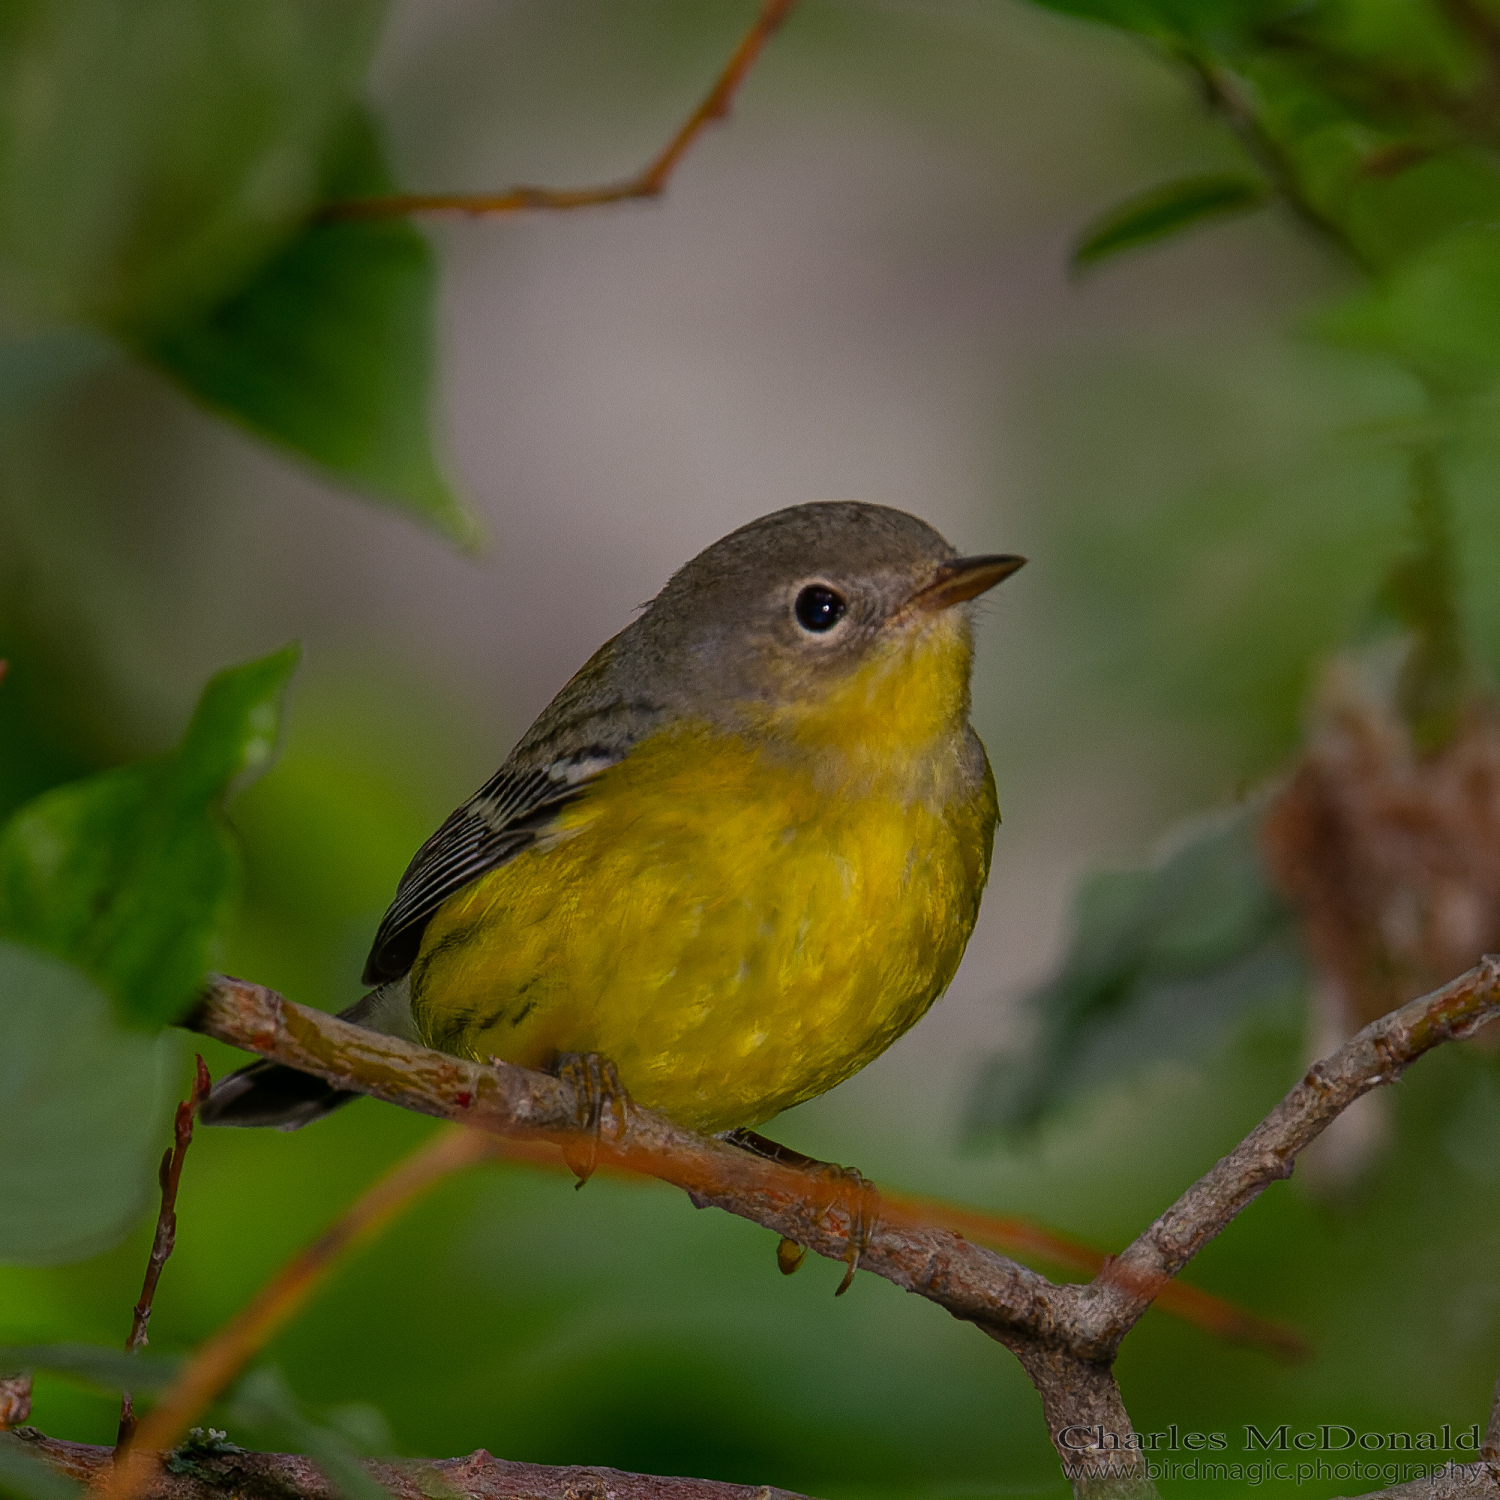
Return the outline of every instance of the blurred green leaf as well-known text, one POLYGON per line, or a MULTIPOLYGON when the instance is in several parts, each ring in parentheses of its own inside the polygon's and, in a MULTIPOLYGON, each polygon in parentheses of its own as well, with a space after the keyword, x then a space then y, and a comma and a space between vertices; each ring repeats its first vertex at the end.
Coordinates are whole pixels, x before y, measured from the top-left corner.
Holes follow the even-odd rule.
POLYGON ((276 1432, 311 1457, 345 1500, 389 1500, 389 1492, 366 1472, 346 1434, 307 1418, 278 1368, 264 1366, 247 1374, 237 1385, 230 1407, 232 1419, 249 1427, 276 1432))
POLYGON ((1285 0, 1038 0, 1045 8, 1168 41, 1186 41, 1212 38, 1222 40, 1294 7, 1285 0))
MULTIPOLYGON (((1288 43, 1317 46, 1312 56, 1330 70, 1335 58, 1351 69, 1366 70, 1370 93, 1377 78, 1421 80, 1454 93, 1483 81, 1484 61, 1466 31, 1460 5, 1414 4, 1409 0, 1321 0, 1315 5, 1302 5, 1289 14, 1278 39, 1284 51, 1288 43)), ((1387 100, 1387 107, 1419 108, 1420 97, 1387 100)), ((1337 79, 1352 89, 1353 78, 1337 79)))
POLYGON ((1035 1045, 1024 1055, 1002 1054, 988 1065, 969 1103, 969 1134, 1027 1131, 1067 1102, 1160 1060, 1196 1061, 1214 1052, 1248 1013, 1278 1002, 1298 1002, 1306 980, 1287 912, 1264 876, 1256 841, 1259 809, 1249 806, 1187 825, 1155 864, 1145 869, 1095 874, 1084 883, 1077 897, 1071 946, 1058 975, 1030 998, 1041 1025, 1035 1045))
POLYGON ((1083 233, 1071 254, 1074 267, 1087 267, 1127 249, 1169 236, 1194 224, 1247 211, 1265 204, 1270 195, 1263 180, 1243 174, 1204 174, 1174 181, 1139 193, 1095 220, 1083 233))
MULTIPOLYGON (((149 1037, 116 1021, 108 998, 84 973, 55 957, 0 939, 0 1125, 0 1261, 45 1264, 79 1259, 114 1243, 135 1221, 150 1192, 173 1050, 171 1038, 149 1037)), ((45 1364, 11 1350, 0 1356, 0 1369, 15 1354, 14 1365, 45 1364)))
MULTIPOLYGON (((153 329, 137 345, 144 356, 158 364, 207 405, 262 436, 320 464, 357 489, 414 513, 462 545, 476 540, 476 525, 445 479, 433 451, 430 420, 433 402, 435 266, 430 245, 409 222, 397 219, 309 223, 249 287, 210 309, 153 329)), ((392 186, 373 128, 363 113, 349 120, 324 191, 327 201, 388 192, 392 186)))
POLYGON ((1492 221, 1500 211, 1500 174, 1486 142, 1466 132, 1463 122, 1475 119, 1489 88, 1486 56, 1454 32, 1435 6, 1400 4, 1400 18, 1389 15, 1392 7, 1332 4, 1325 2, 1284 20, 1269 34, 1238 48, 1230 65, 1209 64, 1213 84, 1242 138, 1248 137, 1308 212, 1366 271, 1386 272, 1464 226, 1492 221), (1380 10, 1392 24, 1367 28, 1358 19, 1367 10, 1380 10))
POLYGON ((360 89, 375 46, 384 9, 381 0, 354 0, 330 7, 310 0, 228 0, 209 6, 188 0, 33 0, 0 8, 0 258, 11 290, 40 310, 128 334, 218 302, 250 280, 317 202, 327 150, 360 89))
POLYGON ((1349 299, 1319 319, 1316 326, 1327 339, 1345 346, 1388 355, 1413 368, 1440 391, 1466 395, 1500 378, 1500 222, 1454 233, 1418 255, 1367 291, 1349 299))
POLYGON ((1339 216, 1352 240, 1362 246, 1368 264, 1387 274, 1437 247, 1450 234, 1500 219, 1500 177, 1490 156, 1464 148, 1437 152, 1389 174, 1378 166, 1387 150, 1399 159, 1400 143, 1378 149, 1356 139, 1353 144, 1359 154, 1346 162, 1344 175, 1335 177, 1326 190, 1331 210, 1339 216))
POLYGON ((15 1434, 0 1431, 0 1495, 14 1497, 18 1500, 73 1500, 84 1493, 81 1487, 57 1472, 27 1451, 23 1439, 15 1434))
POLYGON ((171 1021, 189 1005, 201 983, 235 878, 237 856, 220 808, 233 783, 264 768, 274 748, 283 691, 301 653, 293 647, 221 673, 208 684, 179 750, 164 758, 106 772, 44 793, 21 807, 0 830, 0 932, 68 959, 106 989, 125 1020, 150 1025, 171 1021))
POLYGON ((112 1394, 127 1389, 137 1392, 156 1392, 168 1388, 180 1372, 181 1360, 139 1353, 127 1353, 121 1349, 81 1343, 58 1344, 0 1346, 0 1372, 46 1370, 71 1377, 112 1394))

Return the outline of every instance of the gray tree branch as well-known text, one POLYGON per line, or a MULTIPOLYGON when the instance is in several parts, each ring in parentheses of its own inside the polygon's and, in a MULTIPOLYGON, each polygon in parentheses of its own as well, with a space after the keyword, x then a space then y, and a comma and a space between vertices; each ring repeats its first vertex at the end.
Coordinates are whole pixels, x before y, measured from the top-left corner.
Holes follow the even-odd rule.
MULTIPOLYGON (((804 1500, 800 1495, 767 1486, 749 1486, 697 1479, 648 1476, 591 1466, 552 1467, 497 1459, 482 1449, 462 1458, 442 1460, 364 1461, 363 1468, 396 1500, 587 1500, 804 1500)), ((143 1500, 273 1500, 340 1500, 339 1493, 310 1458, 293 1454, 193 1451, 156 1467, 143 1500)), ((112 1448, 59 1441, 25 1429, 0 1437, 0 1443, 14 1441, 64 1475, 93 1490, 108 1475, 114 1458, 112 1448)))

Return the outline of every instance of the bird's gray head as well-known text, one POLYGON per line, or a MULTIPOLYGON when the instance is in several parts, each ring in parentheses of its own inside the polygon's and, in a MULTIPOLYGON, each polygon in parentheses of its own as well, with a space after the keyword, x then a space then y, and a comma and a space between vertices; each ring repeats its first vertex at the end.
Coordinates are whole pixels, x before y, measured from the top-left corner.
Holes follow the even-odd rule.
POLYGON ((940 623, 944 632, 962 637, 967 672, 967 611, 951 608, 978 595, 1020 567, 1023 559, 998 555, 962 559, 939 532, 913 515, 884 506, 848 501, 801 504, 761 517, 716 542, 680 568, 618 644, 636 668, 682 692, 687 704, 811 703, 834 691, 884 648, 940 623))

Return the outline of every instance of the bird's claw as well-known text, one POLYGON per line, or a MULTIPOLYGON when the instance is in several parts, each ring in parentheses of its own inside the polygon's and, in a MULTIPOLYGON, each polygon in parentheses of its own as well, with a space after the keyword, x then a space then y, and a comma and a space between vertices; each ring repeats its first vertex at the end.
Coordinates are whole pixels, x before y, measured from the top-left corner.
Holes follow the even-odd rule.
MULTIPOLYGON (((868 1248, 879 1223, 879 1194, 875 1186, 856 1169, 819 1161, 745 1129, 737 1129, 725 1133, 722 1139, 763 1159, 810 1169, 821 1175, 833 1185, 834 1194, 828 1211, 842 1206, 848 1220, 847 1247, 845 1256, 846 1272, 834 1296, 841 1296, 848 1290, 863 1255, 868 1248)), ((777 1246, 777 1264, 783 1275, 791 1275, 802 1265, 807 1248, 784 1236, 777 1246)))
POLYGON ((617 1141, 623 1138, 628 1124, 630 1101, 613 1062, 596 1054, 569 1053, 559 1056, 555 1069, 557 1078, 572 1087, 575 1098, 575 1121, 582 1134, 564 1140, 562 1147, 565 1162, 578 1178, 576 1186, 579 1190, 595 1171, 599 1143, 602 1137, 606 1112, 612 1121, 612 1138, 617 1141))
POLYGON ((836 1297, 842 1296, 850 1287, 862 1256, 869 1247, 879 1222, 879 1196, 876 1187, 856 1169, 830 1165, 825 1169, 835 1184, 834 1205, 842 1204, 848 1219, 845 1260, 846 1271, 835 1293, 836 1297))

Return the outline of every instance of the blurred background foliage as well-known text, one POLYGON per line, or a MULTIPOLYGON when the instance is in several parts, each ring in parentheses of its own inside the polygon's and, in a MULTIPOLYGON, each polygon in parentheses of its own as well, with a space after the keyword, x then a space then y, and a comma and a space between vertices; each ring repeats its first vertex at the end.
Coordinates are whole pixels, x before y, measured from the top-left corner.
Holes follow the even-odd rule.
MULTIPOLYGON (((948 999, 872 1068, 774 1127, 787 1143, 897 1185, 1043 1221, 1116 1248, 1261 1116, 1364 995, 1340 958, 1428 890, 1381 840, 1391 798, 1331 800, 1351 722, 1382 748, 1367 781, 1417 804, 1456 763, 1486 765, 1499 645, 1500 11, 1487 0, 1113 0, 1033 8, 1006 0, 804 0, 720 129, 652 206, 495 222, 326 223, 318 207, 349 192, 609 181, 644 162, 698 98, 754 12, 745 0, 447 0, 318 11, 295 0, 133 7, 32 0, 0 8, 0 755, 0 814, 173 749, 212 675, 303 640, 278 761, 250 786, 221 753, 194 828, 235 827, 243 859, 212 962, 329 1009, 351 1001, 367 942, 408 856, 578 665, 684 558, 750 516, 805 498, 854 495, 919 511, 965 549, 1019 549, 1034 560, 983 621, 974 715, 994 759, 1006 818, 980 929, 948 999), (1267 806, 1317 809, 1362 858, 1371 905, 1351 915, 1316 906, 1319 868, 1264 853, 1267 806)), ((271 1371, 211 1419, 238 1441, 305 1446, 332 1429, 368 1451, 494 1454, 770 1483, 834 1497, 1062 1493, 1034 1393, 998 1347, 869 1276, 835 1304, 836 1266, 777 1276, 770 1236, 663 1189, 494 1168, 448 1185, 356 1260, 272 1346, 271 1371)), ((1270 1192, 1193 1266, 1193 1280, 1304 1330, 1316 1353, 1290 1370, 1153 1313, 1127 1343, 1119 1373, 1137 1428, 1244 1432, 1244 1423, 1412 1431, 1482 1422, 1500 1348, 1500 1079, 1473 1046, 1425 1060, 1345 1156, 1270 1192)), ((127 1029, 110 975, 8 901, 0 916, 7 1209, 44 1174, 82 1182, 61 1125, 18 1132, 16 1102, 75 1090, 118 1126, 107 1214, 67 1252, 9 1239, 0 1276, 0 1343, 123 1342, 147 1247, 150 1142, 187 1079, 187 1044, 127 1029)), ((151 1341, 164 1354, 196 1344, 429 1124, 365 1101, 301 1135, 202 1131, 189 1157, 151 1341)), ((34 1421, 55 1436, 111 1441, 117 1401, 39 1372, 34 1421)), ((1479 859, 1448 880, 1485 919, 1495 903, 1479 859)), ((1376 952, 1404 984, 1433 954, 1376 952)))

